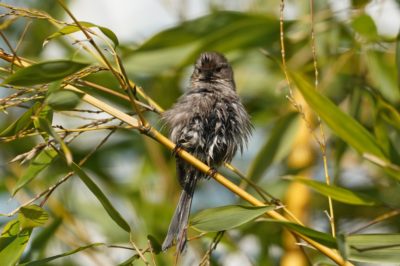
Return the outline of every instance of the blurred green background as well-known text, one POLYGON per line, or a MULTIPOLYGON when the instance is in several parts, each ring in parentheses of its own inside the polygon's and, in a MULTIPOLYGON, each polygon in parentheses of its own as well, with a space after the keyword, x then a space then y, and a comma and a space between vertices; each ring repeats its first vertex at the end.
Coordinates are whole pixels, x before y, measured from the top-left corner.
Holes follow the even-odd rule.
MULTIPOLYGON (((203 51, 218 51, 224 53, 233 65, 238 93, 251 116, 255 129, 247 150, 231 162, 259 186, 281 201, 310 228, 330 233, 327 192, 315 193, 296 182, 281 178, 290 174, 325 182, 323 152, 314 137, 323 140, 315 113, 321 114, 326 144, 327 168, 333 184, 368 196, 381 204, 372 206, 357 205, 334 201, 336 232, 340 234, 350 233, 380 216, 394 212, 393 216, 365 229, 363 233, 399 233, 400 220, 395 214, 400 205, 399 167, 400 163, 400 132, 399 47, 396 37, 400 26, 399 1, 315 1, 311 17, 310 1, 288 1, 285 6, 284 37, 287 69, 314 86, 315 78, 311 24, 313 18, 318 77, 317 90, 368 131, 390 165, 384 164, 377 158, 366 157, 356 140, 352 140, 344 120, 320 106, 307 106, 295 87, 304 83, 292 83, 293 95, 289 91, 281 65, 280 26, 280 1, 158 1, 68 1, 67 5, 78 20, 91 22, 108 28, 116 34, 120 42, 117 49, 129 77, 163 108, 168 108, 186 88, 195 58, 203 51), (300 116, 292 100, 302 106, 300 116), (346 132, 340 134, 341 123, 346 132)), ((159 144, 134 130, 118 129, 105 144, 90 157, 83 167, 132 227, 134 242, 141 248, 147 246, 147 236, 151 235, 161 242, 166 232, 180 192, 175 176, 174 160, 169 151, 159 144)), ((129 245, 129 235, 115 224, 93 194, 77 177, 74 176, 55 190, 44 206, 50 217, 45 226, 35 229, 21 261, 32 261, 56 255, 96 242, 125 246, 129 245)), ((252 222, 226 233, 210 260, 211 265, 306 265, 330 262, 324 256, 309 248, 298 254, 290 236, 283 233, 283 227, 273 223, 252 222)), ((11 8, 1 7, 1 31, 20 56, 37 62, 63 58, 95 63, 95 58, 83 50, 78 43, 66 37, 56 38, 43 45, 46 38, 58 30, 47 18, 39 19, 31 15, 13 14, 11 8)), ((8 213, 43 190, 53 185, 69 171, 61 159, 57 158, 38 174, 12 198, 11 193, 33 161, 8 163, 18 155, 28 151, 43 140, 37 136, 9 141, 3 134, 0 144, 0 213, 8 213)), ((130 250, 100 246, 52 261, 47 265, 117 265, 129 259, 134 253, 130 250)), ((195 195, 192 212, 223 205, 243 203, 236 196, 211 179, 199 185, 195 195)), ((8 127, 44 94, 32 92, 26 102, 1 101, 0 131, 8 127)), ((88 154, 110 131, 104 130, 82 133, 69 144, 76 162, 88 154)), ((67 111, 54 113, 53 124, 68 128, 76 128, 96 119, 105 119, 109 115, 67 111)), ((12 6, 40 10, 59 20, 72 22, 63 9, 54 1, 1 1, 12 6)), ((198 265, 215 234, 210 233, 192 242, 181 260, 181 265, 198 265)), ((115 78, 105 70, 88 76, 84 79, 122 92, 115 78)), ((128 103, 116 97, 83 87, 85 91, 127 112, 132 110, 128 103)), ((174 265, 173 251, 156 255, 154 259, 157 265, 174 265)), ((149 112, 145 115, 154 127, 164 130, 157 114, 149 112)), ((0 90, 1 99, 7 99, 15 90, 4 85, 0 90)), ((2 80, 7 77, 10 64, 0 60, 2 80)), ((112 55, 101 39, 96 39, 107 56, 112 55)), ((223 168, 223 173, 240 183, 236 175, 223 168)), ((3 38, 0 46, 5 52, 12 53, 3 38)), ((85 43, 85 38, 77 32, 74 37, 85 43)), ((1 224, 6 224, 12 218, 0 217, 1 224)), ((81 103, 76 109, 90 109, 88 105, 81 103)), ((196 236, 197 231, 189 230, 189 235, 196 236)), ((139 259, 133 263, 144 265, 139 259)))

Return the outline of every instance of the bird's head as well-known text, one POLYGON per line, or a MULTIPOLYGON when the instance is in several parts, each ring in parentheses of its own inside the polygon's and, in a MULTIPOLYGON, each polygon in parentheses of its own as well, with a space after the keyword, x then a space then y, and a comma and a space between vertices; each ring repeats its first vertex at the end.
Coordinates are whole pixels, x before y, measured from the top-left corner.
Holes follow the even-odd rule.
POLYGON ((205 52, 200 55, 195 64, 195 68, 192 77, 192 81, 198 81, 212 83, 216 83, 220 81, 233 82, 233 71, 230 65, 227 60, 222 54, 215 52, 205 52))

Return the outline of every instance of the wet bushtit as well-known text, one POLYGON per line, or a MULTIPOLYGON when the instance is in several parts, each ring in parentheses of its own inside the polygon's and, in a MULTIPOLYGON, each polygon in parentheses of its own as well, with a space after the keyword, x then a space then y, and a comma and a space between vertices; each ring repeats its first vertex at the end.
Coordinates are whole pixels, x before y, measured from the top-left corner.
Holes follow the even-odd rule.
MULTIPOLYGON (((224 162, 230 162, 238 149, 242 151, 251 133, 252 128, 249 117, 237 94, 231 66, 223 55, 215 52, 205 52, 200 55, 196 62, 191 79, 190 89, 182 96, 172 108, 163 114, 163 119, 170 129, 170 139, 176 143, 178 148, 182 148, 196 157, 214 169, 224 162)), ((208 175, 201 172, 182 159, 178 157, 176 163, 178 180, 183 190, 169 227, 167 235, 162 246, 163 251, 167 249, 176 241, 178 254, 183 251, 186 241, 186 234, 192 199, 197 181, 208 175)))

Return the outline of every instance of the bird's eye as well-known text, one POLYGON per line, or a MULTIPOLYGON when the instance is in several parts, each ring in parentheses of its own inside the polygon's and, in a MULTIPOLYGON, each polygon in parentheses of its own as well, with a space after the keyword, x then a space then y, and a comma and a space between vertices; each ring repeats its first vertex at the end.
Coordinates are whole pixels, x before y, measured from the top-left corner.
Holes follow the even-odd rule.
POLYGON ((217 72, 220 72, 222 69, 222 67, 218 67, 214 70, 217 72))

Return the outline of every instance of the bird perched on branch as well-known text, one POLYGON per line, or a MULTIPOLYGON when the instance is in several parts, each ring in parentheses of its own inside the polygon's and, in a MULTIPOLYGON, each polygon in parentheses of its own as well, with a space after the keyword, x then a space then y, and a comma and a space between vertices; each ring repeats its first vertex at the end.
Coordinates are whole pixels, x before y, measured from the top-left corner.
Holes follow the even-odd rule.
MULTIPOLYGON (((242 151, 251 133, 252 126, 248 115, 237 94, 232 69, 226 58, 222 54, 214 52, 204 52, 198 57, 190 82, 190 88, 175 104, 172 108, 163 114, 163 119, 170 129, 170 139, 176 143, 175 151, 181 148, 193 155, 213 169, 225 162, 230 162, 238 149, 242 151)), ((178 180, 183 190, 169 227, 167 235, 161 247, 164 251, 176 243, 178 254, 182 252, 186 243, 186 233, 192 200, 197 181, 208 176, 195 168, 181 158, 177 157, 176 162, 178 180)))

